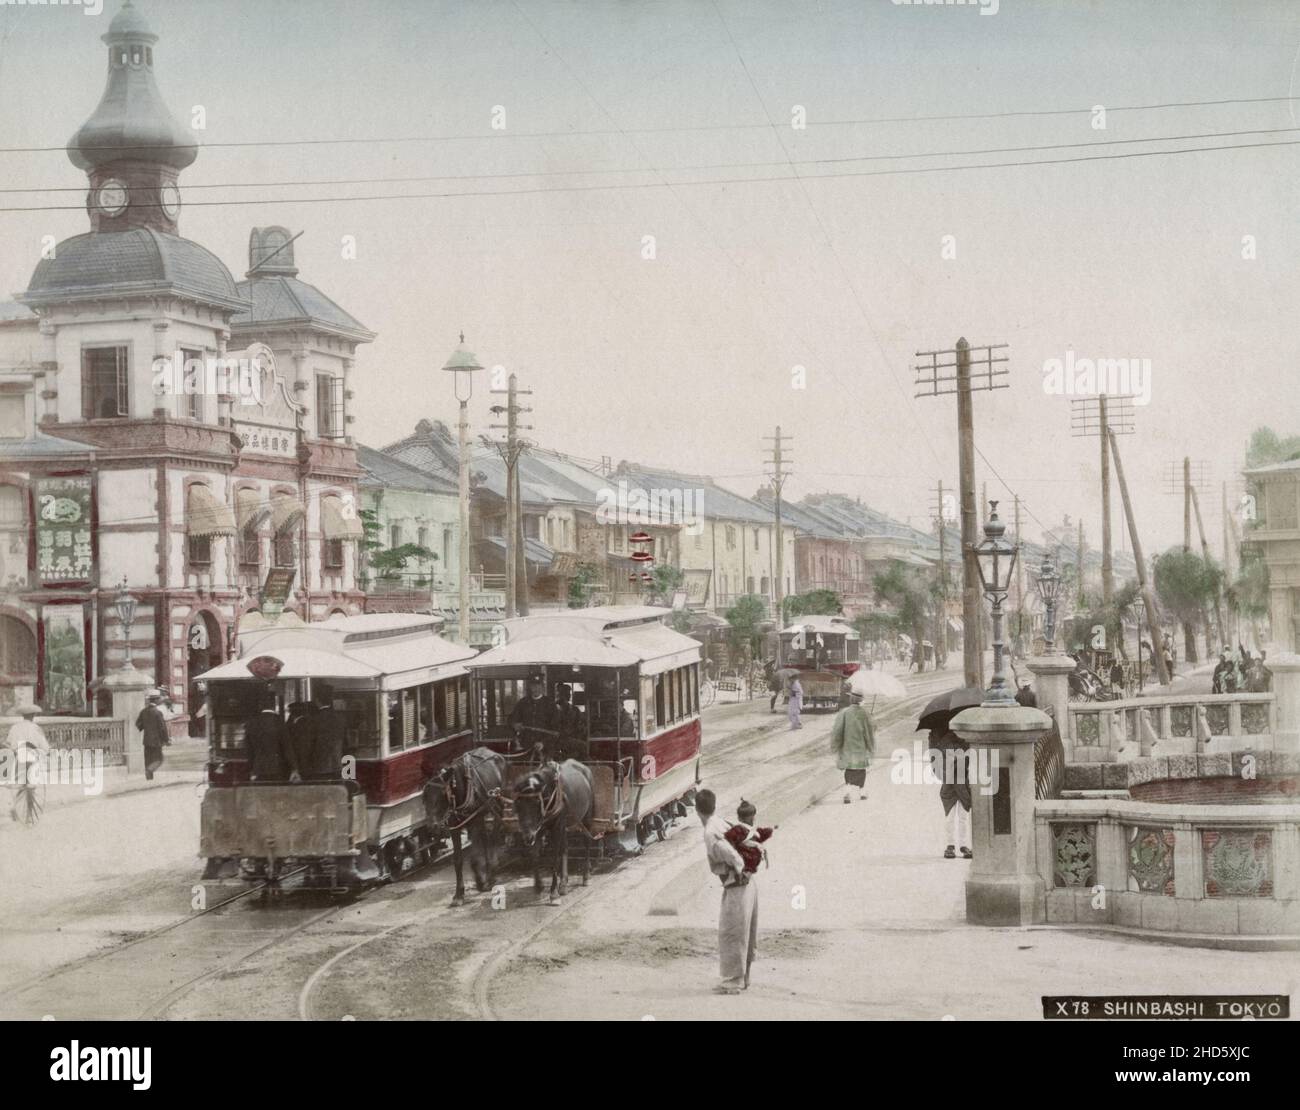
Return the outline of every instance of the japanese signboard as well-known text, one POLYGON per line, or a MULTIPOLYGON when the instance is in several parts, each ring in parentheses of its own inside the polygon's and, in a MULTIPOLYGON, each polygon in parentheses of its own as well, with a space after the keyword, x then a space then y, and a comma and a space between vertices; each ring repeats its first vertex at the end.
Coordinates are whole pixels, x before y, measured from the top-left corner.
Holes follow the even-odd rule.
POLYGON ((85 616, 81 605, 47 607, 44 611, 44 708, 49 713, 84 712, 86 708, 85 692, 86 678, 85 616))
POLYGON ((91 480, 88 476, 39 479, 35 485, 35 507, 38 575, 43 583, 65 582, 76 583, 89 581, 93 562, 91 518, 91 480))

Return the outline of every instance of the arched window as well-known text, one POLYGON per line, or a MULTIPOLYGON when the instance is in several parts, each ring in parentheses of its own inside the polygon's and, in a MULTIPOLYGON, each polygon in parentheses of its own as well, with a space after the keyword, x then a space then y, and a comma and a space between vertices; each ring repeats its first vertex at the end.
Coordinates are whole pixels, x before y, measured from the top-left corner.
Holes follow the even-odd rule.
POLYGON ((29 678, 35 675, 37 668, 37 652, 35 635, 24 622, 12 616, 0 615, 0 675, 10 679, 29 678))
POLYGON ((19 488, 11 485, 0 485, 0 528, 7 528, 26 527, 26 509, 24 492, 19 488))

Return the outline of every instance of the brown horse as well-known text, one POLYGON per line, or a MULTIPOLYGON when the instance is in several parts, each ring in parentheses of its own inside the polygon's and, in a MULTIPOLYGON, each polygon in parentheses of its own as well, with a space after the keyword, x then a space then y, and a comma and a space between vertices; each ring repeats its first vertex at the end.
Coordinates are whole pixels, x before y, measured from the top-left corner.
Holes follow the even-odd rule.
POLYGON ((464 905, 464 889, 461 832, 467 830, 470 838, 469 853, 477 891, 491 889, 495 879, 496 845, 500 825, 499 796, 505 781, 506 760, 486 747, 477 747, 455 759, 424 786, 423 797, 428 823, 435 835, 449 834, 452 841, 456 886, 452 906, 464 905))
POLYGON ((550 762, 530 771, 515 782, 512 797, 521 837, 528 848, 533 862, 535 893, 541 894, 540 850, 543 838, 547 839, 552 861, 550 904, 558 904, 557 887, 559 896, 566 894, 568 865, 567 834, 571 829, 582 829, 587 839, 583 870, 583 885, 588 884, 590 872, 590 845, 593 838, 594 790, 590 769, 578 761, 570 759, 560 763, 550 762))

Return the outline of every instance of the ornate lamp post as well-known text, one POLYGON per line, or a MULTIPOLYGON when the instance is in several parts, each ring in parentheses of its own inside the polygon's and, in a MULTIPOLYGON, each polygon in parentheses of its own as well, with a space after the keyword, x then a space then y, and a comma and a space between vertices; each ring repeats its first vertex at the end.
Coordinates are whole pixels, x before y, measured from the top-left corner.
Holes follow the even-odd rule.
POLYGON ((1003 670, 1004 650, 1002 605, 1008 595, 1012 574, 1018 553, 1018 546, 1013 546, 1005 540, 1005 525, 997 516, 997 501, 990 501, 991 513, 984 526, 985 539, 974 548, 984 596, 992 603, 994 671, 990 685, 987 689, 985 704, 1006 705, 1015 704, 1014 693, 1007 684, 1003 670))
POLYGON ((1056 619, 1056 605, 1061 585, 1061 579, 1050 554, 1044 557, 1036 577, 1037 590, 1044 607, 1044 623, 1043 630, 1045 654, 1054 654, 1055 623, 1056 619))
POLYGON ((455 375, 455 394, 460 406, 459 433, 459 508, 460 522, 459 565, 459 640, 466 645, 469 639, 470 584, 469 579, 470 554, 469 549, 469 471, 468 402, 472 395, 474 372, 484 369, 475 355, 466 348, 463 331, 460 336, 460 343, 451 355, 442 369, 455 375))
POLYGON ((123 630, 123 635, 125 656, 123 666, 124 670, 134 669, 131 645, 131 627, 138 602, 136 598, 128 592, 126 577, 124 576, 121 584, 114 596, 113 605, 123 630))

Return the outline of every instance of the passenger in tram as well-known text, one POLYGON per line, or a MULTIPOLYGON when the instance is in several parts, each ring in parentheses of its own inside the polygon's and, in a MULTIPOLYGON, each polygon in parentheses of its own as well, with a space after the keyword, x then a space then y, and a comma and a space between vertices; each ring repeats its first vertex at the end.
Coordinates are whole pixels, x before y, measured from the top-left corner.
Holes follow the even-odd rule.
POLYGON ((510 714, 509 725, 516 736, 526 747, 553 742, 555 730, 555 704, 547 695, 544 675, 536 673, 530 676, 528 683, 528 696, 516 703, 510 714))
POLYGON ((555 750, 547 752, 547 756, 558 761, 571 758, 585 763, 589 757, 586 714, 572 703, 572 687, 568 684, 562 683, 556 686, 556 700, 554 710, 554 726, 558 736, 554 744, 546 746, 555 750))
POLYGON ((260 712, 247 724, 245 731, 245 741, 250 761, 250 777, 252 781, 283 782, 287 776, 287 762, 285 758, 285 728, 277 707, 277 698, 269 687, 262 695, 260 712))
POLYGON ((316 707, 310 702, 294 702, 289 709, 289 717, 285 729, 284 747, 286 768, 290 783, 302 783, 304 775, 311 777, 316 729, 315 721, 316 707))
POLYGON ((337 709, 332 699, 323 698, 318 704, 314 720, 315 730, 310 776, 315 781, 336 781, 343 779, 350 793, 357 793, 360 788, 354 777, 345 777, 343 771, 343 760, 346 752, 346 723, 344 713, 337 709))

